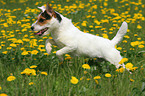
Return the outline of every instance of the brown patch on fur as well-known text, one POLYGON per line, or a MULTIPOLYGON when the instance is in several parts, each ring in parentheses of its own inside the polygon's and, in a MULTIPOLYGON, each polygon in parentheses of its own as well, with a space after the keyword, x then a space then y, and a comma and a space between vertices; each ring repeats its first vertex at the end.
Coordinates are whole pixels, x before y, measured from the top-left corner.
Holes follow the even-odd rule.
POLYGON ((45 12, 39 14, 37 18, 38 22, 36 23, 39 24, 41 26, 43 26, 44 25, 52 19, 52 17, 57 18, 57 16, 55 12, 51 6, 50 7, 49 3, 47 3, 46 10, 47 11, 43 11, 45 12))
POLYGON ((45 25, 46 23, 47 25, 47 21, 48 23, 51 19, 48 20, 40 14, 39 15, 37 18, 38 22, 36 23, 39 24, 41 26, 45 25), (43 20, 43 22, 41 21, 39 20, 43 20))

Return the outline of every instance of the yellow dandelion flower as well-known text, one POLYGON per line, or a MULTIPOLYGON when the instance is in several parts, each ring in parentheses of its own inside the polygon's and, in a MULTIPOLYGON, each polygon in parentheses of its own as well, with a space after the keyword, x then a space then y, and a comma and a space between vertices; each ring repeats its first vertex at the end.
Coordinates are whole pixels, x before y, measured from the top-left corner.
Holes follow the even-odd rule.
POLYGON ((49 39, 54 39, 51 37, 49 37, 49 39))
POLYGON ((47 76, 48 75, 47 72, 42 72, 40 73, 47 76))
POLYGON ((56 53, 56 51, 51 52, 54 53, 56 53))
POLYGON ((139 67, 134 67, 130 70, 134 71, 139 67))
POLYGON ((87 74, 89 72, 85 71, 84 70, 84 74, 87 74))
POLYGON ((126 70, 123 68, 119 68, 121 69, 117 69, 116 71, 122 73, 126 70))
POLYGON ((7 94, 3 93, 1 93, 0 96, 9 96, 7 94))
POLYGON ((80 25, 84 26, 88 26, 86 24, 86 22, 84 22, 80 25))
POLYGON ((137 28, 140 29, 143 27, 141 25, 137 25, 137 28))
POLYGON ((1 53, 6 54, 7 54, 8 51, 4 51, 1 53))
POLYGON ((122 50, 122 47, 118 47, 115 49, 122 50))
POLYGON ((123 63, 128 61, 128 58, 123 58, 119 63, 119 64, 123 64, 123 63))
POLYGON ((69 60, 73 58, 69 57, 71 56, 67 57, 66 56, 65 60, 69 60))
POLYGON ((127 35, 125 35, 124 38, 131 38, 127 35))
POLYGON ((1 85, 0 87, 0 91, 2 89, 1 85))
POLYGON ((144 45, 138 45, 139 48, 144 48, 144 45))
POLYGON ((87 81, 92 80, 89 78, 87 78, 87 81))
POLYGON ((48 53, 44 53, 44 55, 48 56, 49 54, 48 53))
POLYGON ((108 6, 108 3, 106 2, 104 2, 104 6, 108 6))
POLYGON ((121 42, 126 43, 127 43, 127 40, 124 40, 121 42))
POLYGON ((7 81, 12 81, 16 79, 16 77, 14 76, 9 76, 7 79, 7 81))
POLYGON ((28 75, 33 74, 31 75, 36 75, 36 70, 27 68, 22 72, 21 73, 21 74, 25 74, 28 75))
POLYGON ((96 76, 92 79, 101 79, 101 77, 100 76, 96 76))
POLYGON ((134 80, 132 79, 129 80, 132 82, 134 82, 134 80))
POLYGON ((36 55, 37 55, 38 51, 37 50, 33 50, 32 52, 31 50, 31 54, 36 55))
POLYGON ((106 72, 105 77, 111 77, 111 74, 107 73, 106 72))
POLYGON ((36 65, 32 65, 32 66, 29 67, 31 68, 36 68, 37 66, 36 65))
POLYGON ((99 84, 98 80, 95 80, 95 83, 98 84, 99 84))
POLYGON ((30 82, 29 85, 33 85, 34 83, 35 82, 30 82))
POLYGON ((73 84, 77 84, 79 80, 75 77, 73 76, 72 75, 70 82, 73 84))
POLYGON ((65 54, 65 56, 69 57, 70 55, 69 54, 65 54))
POLYGON ((129 70, 131 70, 133 68, 133 64, 132 63, 128 63, 124 66, 129 70))
POLYGON ((90 69, 90 66, 88 64, 84 64, 83 63, 82 68, 86 69, 90 69))
POLYGON ((36 75, 36 70, 32 69, 31 68, 31 73, 32 75, 36 75))
POLYGON ((102 37, 108 39, 108 35, 106 34, 101 34, 104 36, 102 37))
POLYGON ((28 55, 28 53, 25 49, 21 54, 22 55, 28 55))
POLYGON ((134 34, 134 36, 138 36, 138 34, 134 34))

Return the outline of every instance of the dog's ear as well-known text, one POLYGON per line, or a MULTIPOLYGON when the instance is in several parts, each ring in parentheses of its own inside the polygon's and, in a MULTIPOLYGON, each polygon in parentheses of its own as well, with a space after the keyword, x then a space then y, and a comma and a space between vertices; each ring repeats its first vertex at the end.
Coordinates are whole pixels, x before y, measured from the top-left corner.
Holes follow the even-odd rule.
POLYGON ((40 6, 42 7, 37 7, 42 10, 43 13, 46 9, 45 6, 40 6))
POLYGON ((47 3, 46 8, 46 12, 52 16, 54 16, 56 19, 56 15, 55 12, 52 7, 51 7, 49 3, 47 3))

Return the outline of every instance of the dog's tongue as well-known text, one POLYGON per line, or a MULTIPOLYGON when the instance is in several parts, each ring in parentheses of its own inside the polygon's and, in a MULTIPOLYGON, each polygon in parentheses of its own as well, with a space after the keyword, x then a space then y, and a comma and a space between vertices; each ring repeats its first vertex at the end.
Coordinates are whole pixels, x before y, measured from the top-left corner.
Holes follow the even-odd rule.
POLYGON ((41 35, 49 28, 44 28, 46 29, 43 29, 36 33, 33 34, 37 35, 41 35))
POLYGON ((40 31, 38 32, 33 34, 38 35, 42 34, 42 31, 40 31))

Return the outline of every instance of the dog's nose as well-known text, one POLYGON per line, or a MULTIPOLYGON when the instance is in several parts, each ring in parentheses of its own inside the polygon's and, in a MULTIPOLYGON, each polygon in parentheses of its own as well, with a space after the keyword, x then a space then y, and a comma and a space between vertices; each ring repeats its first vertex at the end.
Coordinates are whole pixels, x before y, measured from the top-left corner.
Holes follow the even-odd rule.
POLYGON ((34 28, 35 27, 31 26, 31 30, 34 30, 34 28))

